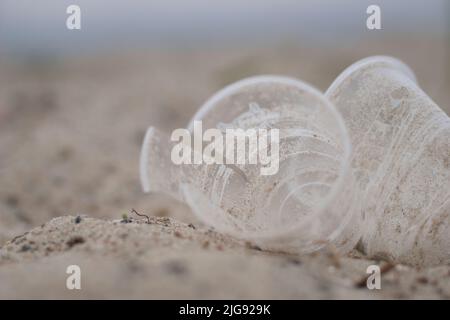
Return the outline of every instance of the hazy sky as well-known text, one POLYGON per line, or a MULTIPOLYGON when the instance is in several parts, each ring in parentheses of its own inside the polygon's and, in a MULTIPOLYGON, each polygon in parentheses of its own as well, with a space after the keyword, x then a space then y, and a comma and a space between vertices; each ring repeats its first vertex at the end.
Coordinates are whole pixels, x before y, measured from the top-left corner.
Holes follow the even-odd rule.
POLYGON ((116 47, 143 46, 216 44, 241 41, 250 42, 290 40, 297 41, 338 41, 345 38, 358 36, 365 31, 366 9, 369 4, 379 4, 382 10, 382 25, 384 34, 391 32, 412 32, 439 33, 449 30, 450 0, 388 0, 378 1, 354 0, 171 0, 0 0, 0 53, 13 52, 64 52, 107 47, 112 48, 116 47), (66 9, 69 4, 78 4, 82 11, 82 31, 70 31, 66 29, 65 23, 67 16, 66 9))

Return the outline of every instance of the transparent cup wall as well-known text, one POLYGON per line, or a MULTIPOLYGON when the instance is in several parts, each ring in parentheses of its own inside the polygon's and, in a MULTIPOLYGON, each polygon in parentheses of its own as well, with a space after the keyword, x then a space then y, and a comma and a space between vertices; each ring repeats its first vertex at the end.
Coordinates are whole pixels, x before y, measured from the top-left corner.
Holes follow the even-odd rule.
POLYGON ((450 254, 450 122, 448 117, 418 86, 413 74, 408 67, 395 59, 384 57, 372 57, 356 63, 343 72, 325 94, 336 107, 342 116, 349 134, 353 150, 351 161, 351 165, 357 179, 358 187, 362 192, 363 214, 366 221, 360 246, 369 256, 422 265, 448 262, 450 254))

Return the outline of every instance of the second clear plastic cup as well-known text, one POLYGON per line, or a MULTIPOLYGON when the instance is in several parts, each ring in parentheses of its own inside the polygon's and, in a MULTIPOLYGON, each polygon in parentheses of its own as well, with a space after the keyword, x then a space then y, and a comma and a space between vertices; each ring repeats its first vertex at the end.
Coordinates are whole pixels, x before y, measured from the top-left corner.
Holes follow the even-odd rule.
POLYGON ((361 190, 363 206, 362 211, 366 221, 360 246, 369 256, 418 265, 448 263, 450 259, 450 119, 419 87, 411 70, 398 60, 387 57, 371 57, 356 63, 343 72, 329 88, 326 95, 342 115, 349 134, 353 149, 351 165, 357 179, 357 188, 361 190))

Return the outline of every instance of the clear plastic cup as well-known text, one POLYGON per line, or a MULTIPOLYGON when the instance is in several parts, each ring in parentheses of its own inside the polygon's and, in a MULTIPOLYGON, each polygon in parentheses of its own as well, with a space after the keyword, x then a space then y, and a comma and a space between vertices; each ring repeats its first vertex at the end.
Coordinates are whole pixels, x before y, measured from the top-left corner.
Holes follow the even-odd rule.
POLYGON ((174 165, 170 156, 174 143, 170 141, 169 135, 154 128, 148 130, 142 149, 141 160, 141 179, 145 192, 164 192, 186 202, 200 219, 217 230, 239 238, 251 241, 265 249, 299 253, 314 251, 331 244, 343 252, 352 249, 360 237, 361 218, 357 191, 354 187, 354 180, 349 164, 351 150, 348 135, 341 117, 324 95, 305 83, 290 78, 271 76, 262 76, 242 80, 225 88, 214 95, 201 107, 188 126, 190 133, 194 132, 194 121, 201 121, 204 130, 217 127, 225 134, 229 128, 279 130, 279 170, 273 175, 260 175, 261 164, 193 164, 174 165))
POLYGON ((420 265, 446 263, 450 262, 450 119, 419 87, 412 71, 400 61, 387 57, 372 57, 360 61, 347 68, 334 82, 327 91, 326 95, 342 115, 349 134, 353 150, 351 158, 351 167, 355 174, 358 188, 362 193, 362 212, 365 223, 360 247, 370 256, 383 258, 398 262, 420 265))

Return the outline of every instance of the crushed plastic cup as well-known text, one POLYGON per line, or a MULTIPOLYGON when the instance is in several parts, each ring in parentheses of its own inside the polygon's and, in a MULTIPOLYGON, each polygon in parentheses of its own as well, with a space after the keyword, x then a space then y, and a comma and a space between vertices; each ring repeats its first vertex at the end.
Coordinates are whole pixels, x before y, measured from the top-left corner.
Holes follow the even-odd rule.
MULTIPOLYGON (((203 222, 221 232, 250 241, 264 249, 298 253, 312 252, 331 244, 343 253, 353 248, 361 235, 361 220, 360 197, 355 186, 355 180, 350 167, 351 146, 347 131, 340 115, 324 95, 312 87, 295 79, 272 76, 262 76, 242 80, 223 89, 210 98, 199 110, 188 125, 189 132, 194 133, 196 123, 201 122, 203 131, 214 127, 226 136, 228 129, 249 129, 278 130, 279 138, 277 149, 270 145, 262 146, 269 152, 279 151, 278 171, 270 175, 261 175, 261 164, 237 163, 219 163, 175 164, 171 155, 176 144, 169 134, 152 127, 148 129, 142 148, 140 166, 143 189, 147 192, 162 192, 188 204, 192 210, 203 222)), ((191 145, 194 154, 198 154, 202 149, 191 145)))
MULTIPOLYGON (((201 107, 188 126, 190 132, 195 132, 195 124, 200 121, 204 129, 219 128, 224 135, 230 128, 246 130, 252 128, 279 130, 279 167, 275 175, 260 175, 261 164, 215 164, 175 165, 171 159, 171 151, 175 145, 168 135, 154 128, 148 130, 141 153, 141 179, 145 192, 164 192, 188 204, 200 219, 217 230, 255 243, 265 249, 298 253, 311 252, 333 244, 340 252, 347 252, 356 246, 370 257, 417 265, 431 265, 450 262, 450 119, 418 86, 412 71, 400 61, 387 57, 371 57, 356 63, 345 70, 333 83, 324 95, 305 83, 293 79, 280 77, 257 77, 239 81, 218 92, 201 107)), ((194 145, 192 149, 195 155, 200 152, 194 145)))
POLYGON ((356 188, 361 191, 364 228, 359 248, 369 256, 418 265, 429 265, 450 262, 450 119, 419 87, 412 71, 400 61, 387 57, 372 57, 360 61, 347 68, 334 82, 325 94, 343 117, 352 144, 351 169, 356 177, 356 188))

